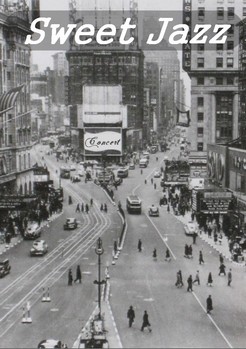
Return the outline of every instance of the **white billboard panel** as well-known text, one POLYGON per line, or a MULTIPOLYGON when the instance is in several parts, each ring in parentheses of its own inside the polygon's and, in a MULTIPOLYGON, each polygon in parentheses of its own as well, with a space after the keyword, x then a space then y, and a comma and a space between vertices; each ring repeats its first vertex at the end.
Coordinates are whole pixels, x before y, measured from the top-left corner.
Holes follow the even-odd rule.
POLYGON ((121 155, 122 151, 122 136, 120 128, 109 129, 109 128, 104 129, 102 128, 86 128, 84 135, 84 149, 86 155, 92 155, 101 154, 105 152, 109 154, 121 155))

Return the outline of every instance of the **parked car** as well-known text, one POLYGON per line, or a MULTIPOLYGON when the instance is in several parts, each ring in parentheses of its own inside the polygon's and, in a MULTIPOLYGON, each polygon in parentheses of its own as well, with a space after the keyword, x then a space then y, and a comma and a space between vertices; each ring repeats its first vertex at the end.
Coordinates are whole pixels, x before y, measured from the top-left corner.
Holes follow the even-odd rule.
POLYGON ((195 223, 191 221, 189 222, 184 226, 185 233, 187 236, 191 236, 195 233, 193 232, 197 232, 197 227, 196 223, 195 223))
POLYGON ((76 218, 67 218, 65 223, 64 226, 64 230, 71 230, 76 229, 78 224, 77 225, 77 221, 76 218))
POLYGON ((30 256, 41 256, 45 255, 48 251, 48 246, 45 240, 36 240, 33 244, 33 245, 30 251, 30 256))
POLYGON ((79 176, 78 175, 74 175, 76 176, 73 176, 72 181, 74 183, 81 182, 81 180, 79 176))
POLYGON ((35 239, 40 237, 41 235, 41 231, 39 225, 36 223, 33 224, 28 227, 27 228, 24 233, 24 239, 27 240, 35 240, 35 239))
POLYGON ((10 260, 6 259, 2 261, 0 261, 0 276, 1 278, 10 273, 11 267, 9 263, 9 261, 10 260))
POLYGON ((135 164, 130 164, 129 166, 129 170, 134 170, 135 168, 135 164))
POLYGON ((157 206, 153 205, 149 208, 148 214, 149 212, 149 216, 159 217, 159 208, 157 206))
POLYGON ((60 340, 48 339, 44 340, 43 340, 39 343, 37 348, 39 349, 50 348, 50 349, 53 348, 67 348, 67 345, 62 343, 60 340))
POLYGON ((160 178, 161 176, 161 172, 159 171, 155 171, 154 174, 154 178, 160 178))

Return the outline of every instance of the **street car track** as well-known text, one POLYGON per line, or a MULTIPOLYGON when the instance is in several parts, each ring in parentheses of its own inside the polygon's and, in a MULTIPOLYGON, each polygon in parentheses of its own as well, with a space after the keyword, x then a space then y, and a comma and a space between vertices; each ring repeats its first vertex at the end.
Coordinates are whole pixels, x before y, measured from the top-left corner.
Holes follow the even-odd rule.
MULTIPOLYGON (((57 260, 58 257, 69 255, 68 257, 64 259, 36 285, 28 292, 25 295, 18 303, 12 302, 13 306, 7 312, 7 313, 0 318, 1 328, 3 331, 0 335, 1 338, 21 317, 21 309, 27 300, 31 302, 32 306, 40 300, 43 287, 50 287, 56 283, 67 271, 67 268, 78 260, 95 242, 97 238, 103 234, 111 222, 108 216, 103 214, 99 209, 97 203, 94 203, 93 209, 89 214, 85 216, 87 220, 87 224, 75 234, 69 237, 61 243, 45 257, 45 259, 36 264, 23 274, 15 281, 0 292, 1 305, 5 304, 12 297, 18 294, 20 288, 23 289, 22 285, 27 279, 30 280, 30 277, 34 272, 36 277, 37 275, 36 270, 41 271, 53 262, 57 260), (3 320, 5 325, 11 321, 11 325, 3 330, 3 320), (92 224, 91 217, 95 218, 92 228, 88 230, 88 226, 92 224), (5 295, 10 292, 13 288, 15 291, 11 293, 9 297, 5 295), (87 230, 84 235, 80 234, 87 230), (13 317, 15 319, 9 319, 13 317)), ((67 191, 73 195, 73 197, 80 201, 82 199, 77 192, 75 194, 72 190, 66 186, 67 191)))

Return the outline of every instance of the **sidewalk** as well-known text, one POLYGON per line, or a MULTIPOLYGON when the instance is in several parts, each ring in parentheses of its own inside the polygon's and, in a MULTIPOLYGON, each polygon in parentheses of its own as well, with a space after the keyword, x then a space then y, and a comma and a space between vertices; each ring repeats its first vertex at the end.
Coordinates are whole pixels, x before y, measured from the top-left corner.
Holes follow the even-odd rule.
MULTIPOLYGON (((198 236, 200 238, 207 243, 217 251, 222 254, 224 258, 233 263, 236 265, 243 267, 245 266, 246 254, 242 254, 244 255, 244 261, 240 262, 238 262, 232 261, 231 254, 229 247, 228 239, 223 232, 223 237, 222 242, 220 245, 219 242, 215 243, 213 237, 208 238, 208 234, 201 230, 198 236)), ((180 216, 182 215, 175 216, 178 220, 184 224, 186 224, 191 221, 191 214, 186 212, 185 216, 180 216)), ((174 215, 174 214, 171 209, 170 213, 174 215)))

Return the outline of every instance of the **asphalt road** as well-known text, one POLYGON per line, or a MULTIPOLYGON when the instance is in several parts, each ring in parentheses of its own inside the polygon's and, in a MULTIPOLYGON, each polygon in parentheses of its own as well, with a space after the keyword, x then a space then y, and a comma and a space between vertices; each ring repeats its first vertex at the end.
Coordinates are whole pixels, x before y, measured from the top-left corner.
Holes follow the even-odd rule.
MULTIPOLYGON (((122 223, 115 206, 111 204, 102 190, 93 183, 72 183, 68 180, 64 180, 62 184, 65 192, 64 205, 64 212, 56 219, 43 228, 41 238, 47 241, 49 248, 48 253, 43 257, 30 257, 29 252, 33 241, 25 241, 8 251, 3 257, 9 258, 12 268, 10 274, 1 280, 0 299, 0 348, 34 348, 42 340, 48 338, 60 339, 71 347, 83 327, 97 305, 97 287, 93 282, 98 276, 97 257, 95 250, 97 237, 101 236, 103 241, 104 253, 101 258, 102 266, 102 278, 107 264, 111 263, 113 243, 120 235, 122 223), (67 285, 68 268, 72 267, 74 278, 77 264, 81 265, 82 275, 82 284, 76 284, 71 287, 67 285), (66 217, 76 217, 80 223, 78 229, 71 231, 64 231, 63 227, 66 217), (88 214, 84 213, 75 213, 76 203, 89 202, 92 196, 94 203, 88 214), (32 324, 22 324, 23 306, 25 307, 27 301, 30 301, 32 324), (51 303, 42 303, 43 288, 50 290, 51 303), (99 211, 101 202, 108 204, 108 213, 99 211), (68 195, 72 196, 74 205, 68 205, 68 195)), ((54 156, 46 156, 45 160, 54 178, 57 176, 55 171, 58 165, 54 160, 54 156)))
MULTIPOLYGON (((111 297, 110 301, 115 321, 123 347, 128 348, 157 348, 184 347, 216 348, 239 347, 244 348, 246 341, 245 327, 246 321, 246 308, 244 300, 245 278, 245 269, 226 262, 227 271, 232 268, 233 279, 232 286, 228 288, 226 276, 218 276, 219 254, 199 238, 193 249, 193 260, 184 259, 184 243, 192 244, 192 238, 185 236, 183 226, 176 217, 166 211, 166 208, 160 208, 160 217, 148 217, 148 207, 152 204, 158 204, 161 194, 160 179, 153 179, 157 186, 156 191, 150 181, 150 180, 157 165, 161 166, 161 158, 164 154, 158 153, 159 163, 155 160, 156 155, 152 155, 149 167, 143 171, 141 176, 139 167, 130 172, 130 177, 124 180, 124 186, 120 187, 116 195, 120 197, 123 204, 128 193, 135 193, 140 196, 143 202, 143 211, 141 215, 127 215, 128 229, 124 248, 111 277, 111 297), (201 286, 193 285, 193 293, 187 292, 187 279, 190 274, 194 277, 198 269, 200 274, 201 286), (144 309, 147 310, 152 328, 152 333, 140 331, 144 309), (132 328, 128 328, 127 311, 130 305, 134 307, 136 315, 135 321, 132 328), (180 289, 175 288, 176 272, 181 269, 183 275, 184 287, 180 289), (206 300, 209 294, 212 295, 214 310, 211 316, 206 314, 206 300), (212 272, 214 283, 213 288, 206 285, 209 272, 212 272), (165 261, 165 254, 167 246, 171 250, 171 262, 165 261), (205 264, 199 266, 198 257, 200 249, 202 250, 205 264), (142 238, 143 250, 140 254, 137 249, 138 238, 142 238), (152 254, 155 247, 157 251, 157 261, 153 261, 152 254), (147 185, 143 182, 147 178, 147 185)), ((169 157, 177 155, 175 150, 169 153, 169 157)))

